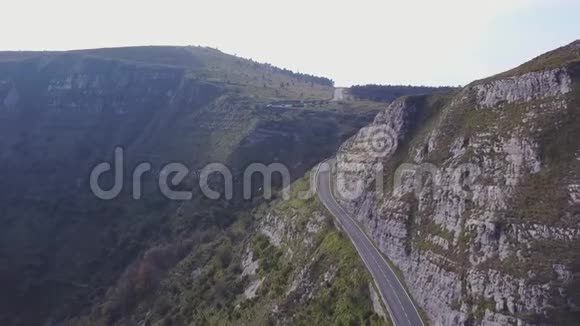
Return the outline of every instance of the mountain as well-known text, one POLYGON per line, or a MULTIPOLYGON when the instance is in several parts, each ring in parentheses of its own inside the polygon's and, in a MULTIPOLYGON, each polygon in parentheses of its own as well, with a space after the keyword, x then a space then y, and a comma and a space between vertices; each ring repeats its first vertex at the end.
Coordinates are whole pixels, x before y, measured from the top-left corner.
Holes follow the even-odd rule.
MULTIPOLYGON (((197 47, 134 47, 60 52, 0 52, 0 172, 3 187, 0 191, 0 289, 0 323, 4 325, 33 325, 58 323, 90 315, 95 324, 118 324, 152 296, 170 271, 191 253, 214 257, 223 243, 236 246, 249 238, 241 231, 254 225, 248 213, 262 201, 260 179, 254 184, 251 201, 241 198, 241 171, 251 163, 283 163, 290 171, 292 180, 298 179, 317 162, 334 153, 342 142, 371 120, 378 107, 352 108, 329 103, 333 90, 331 80, 297 73, 225 54, 213 49, 197 47), (124 150, 122 192, 112 200, 101 200, 91 191, 90 174, 100 162, 113 162, 116 148, 124 150), (209 163, 224 163, 234 175, 234 197, 232 201, 207 199, 198 187, 200 170, 209 163), (170 201, 161 194, 158 180, 166 163, 180 163, 190 171, 185 180, 170 189, 191 191, 192 200, 170 201), (141 200, 134 200, 132 171, 141 163, 150 163, 151 170, 143 175, 141 200), (290 100, 303 107, 268 107, 269 103, 290 100)), ((100 185, 107 190, 115 181, 111 174, 104 174, 100 185)), ((219 190, 220 181, 211 179, 210 183, 219 190)))
MULTIPOLYGON (((424 319, 435 325, 576 325, 579 317, 578 305, 580 177, 580 44, 579 40, 504 73, 471 83, 460 89, 401 97, 388 104, 364 100, 331 101, 333 87, 330 79, 300 74, 200 47, 144 47, 56 52, 0 52, 0 164, 4 188, 0 189, 0 324, 8 325, 392 325, 372 278, 351 242, 310 189, 316 163, 335 155, 333 191, 341 204, 359 223, 405 284, 424 319), (114 200, 100 200, 90 191, 90 175, 97 163, 113 161, 116 147, 124 148, 125 186, 114 200), (281 163, 289 168, 292 185, 286 188, 278 177, 271 198, 266 197, 263 179, 252 185, 251 199, 242 199, 243 170, 253 163, 281 163), (208 199, 199 188, 200 172, 209 163, 224 163, 233 174, 233 200, 224 199, 224 179, 210 178, 210 186, 223 195, 217 200, 208 199), (161 193, 158 180, 165 175, 164 165, 173 162, 181 163, 191 171, 183 182, 168 188, 191 191, 192 200, 168 200, 161 193), (133 169, 143 162, 151 163, 152 171, 144 175, 141 200, 133 199, 133 169)), ((114 185, 115 177, 105 175, 102 187, 114 185)))
POLYGON ((337 154, 335 190, 343 205, 360 223, 382 251, 398 268, 413 297, 434 325, 576 325, 580 316, 580 291, 578 277, 580 270, 580 202, 579 198, 580 158, 580 40, 539 57, 510 71, 472 83, 461 89, 450 93, 399 98, 376 116, 375 121, 344 143, 337 154), (383 176, 374 172, 377 166, 382 167, 383 176), (382 140, 383 147, 372 145, 382 140))

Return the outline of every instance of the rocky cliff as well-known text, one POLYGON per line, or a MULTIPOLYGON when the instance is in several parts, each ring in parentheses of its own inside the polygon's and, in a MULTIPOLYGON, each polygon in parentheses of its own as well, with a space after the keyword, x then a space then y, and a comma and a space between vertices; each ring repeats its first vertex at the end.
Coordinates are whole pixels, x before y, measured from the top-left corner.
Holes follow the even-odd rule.
MULTIPOLYGON (((113 324, 153 293, 168 271, 184 257, 188 250, 198 250, 208 239, 215 239, 235 222, 238 213, 258 203, 238 200, 230 202, 206 200, 196 188, 200 169, 208 163, 223 163, 236 173, 252 162, 286 164, 295 180, 318 161, 334 152, 343 141, 372 119, 372 115, 324 108, 266 108, 267 103, 284 99, 324 101, 332 95, 332 83, 329 79, 299 74, 222 53, 213 49, 193 47, 136 47, 62 52, 0 52, 0 181, 0 225, 0 325, 35 325, 66 320, 72 316, 84 315, 102 305, 109 292, 117 299, 109 301, 102 310, 103 319, 113 324), (117 146, 124 148, 125 187, 115 200, 103 201, 90 192, 89 173, 100 162, 111 161, 117 146), (192 191, 192 201, 171 201, 160 194, 158 178, 164 165, 171 162, 180 163, 189 168, 188 178, 172 189, 192 191), (133 201, 131 182, 133 170, 142 162, 151 163, 151 170, 143 176, 142 199, 133 201)), ((106 189, 109 179, 102 178, 106 189)))
POLYGON ((451 94, 400 98, 376 117, 373 123, 343 144, 337 156, 336 171, 336 192, 342 203, 366 229, 382 251, 401 271, 413 297, 425 311, 434 325, 574 325, 579 319, 580 225, 579 177, 580 169, 580 42, 575 43, 541 56, 509 72, 473 83, 451 94))

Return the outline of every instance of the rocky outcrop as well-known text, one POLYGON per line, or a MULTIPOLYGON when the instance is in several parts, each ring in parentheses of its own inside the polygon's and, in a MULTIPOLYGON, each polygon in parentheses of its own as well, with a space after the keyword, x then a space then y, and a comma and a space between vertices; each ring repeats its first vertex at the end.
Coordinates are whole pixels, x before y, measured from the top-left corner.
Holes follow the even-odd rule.
POLYGON ((248 250, 245 257, 243 258, 242 263, 242 272, 241 277, 247 276, 251 276, 256 275, 257 271, 259 267, 259 261, 254 259, 253 251, 249 250, 248 250))
POLYGON ((263 278, 261 279, 257 279, 251 282, 247 288, 245 290, 243 294, 246 299, 253 299, 257 296, 257 292, 264 280, 263 278))
POLYGON ((494 107, 499 104, 506 103, 529 102, 533 100, 549 98, 564 95, 568 93, 572 90, 572 81, 568 71, 564 68, 558 68, 550 70, 527 73, 523 75, 510 78, 492 81, 488 83, 477 85, 473 87, 476 93, 477 103, 482 106, 487 107, 494 107))
MULTIPOLYGON (((434 109, 429 102, 403 97, 377 116, 373 123, 346 142, 337 155, 335 192, 342 204, 360 222, 382 251, 402 272, 411 293, 435 325, 498 325, 557 324, 554 315, 563 320, 578 312, 576 297, 568 287, 573 283, 576 263, 573 252, 579 248, 578 235, 579 217, 573 213, 579 204, 573 200, 576 190, 574 181, 579 167, 574 155, 548 156, 546 141, 561 132, 553 125, 547 125, 546 120, 559 126, 576 120, 577 105, 573 93, 577 78, 567 65, 468 86, 448 101, 426 125, 416 125, 423 114, 434 109), (388 137, 374 138, 364 133, 369 130, 388 130, 388 137), (376 173, 378 165, 384 175, 376 173), (376 148, 386 148, 378 154, 376 148), (372 142, 383 142, 382 147, 372 142), (552 179, 563 180, 553 184, 552 179)), ((577 153, 580 143, 575 140, 572 150, 577 153)))
MULTIPOLYGON (((380 298, 376 292, 356 252, 347 238, 340 235, 330 222, 331 217, 323 213, 313 198, 306 201, 291 200, 291 203, 282 200, 268 210, 257 215, 257 231, 252 246, 253 250, 247 250, 242 262, 243 274, 249 275, 254 268, 255 264, 259 264, 257 275, 249 276, 249 281, 245 286, 244 298, 253 300, 261 311, 266 311, 275 325, 290 325, 297 324, 303 314, 315 316, 314 320, 319 324, 340 324, 344 317, 358 323, 366 324, 372 320, 379 323, 381 319, 389 320, 382 308, 380 298), (323 316, 328 313, 341 315, 326 321, 323 316), (365 315, 359 319, 344 316, 361 314, 365 315), (302 205, 312 205, 307 208, 302 205), (274 263, 279 267, 273 268, 274 263)), ((304 178, 292 186, 304 191, 308 178, 304 178)))
POLYGON ((268 214, 261 222, 259 232, 269 238, 270 241, 274 246, 279 247, 281 246, 283 241, 288 241, 292 238, 295 233, 293 230, 295 225, 288 223, 285 217, 272 214, 268 214))

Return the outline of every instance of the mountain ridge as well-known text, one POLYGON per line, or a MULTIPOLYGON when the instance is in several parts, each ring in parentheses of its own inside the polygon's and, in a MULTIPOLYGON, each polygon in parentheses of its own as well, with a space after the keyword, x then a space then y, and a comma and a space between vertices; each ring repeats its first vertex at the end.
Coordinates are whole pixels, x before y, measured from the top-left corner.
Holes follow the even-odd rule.
POLYGON ((471 83, 446 99, 436 95, 400 98, 376 117, 370 128, 390 127, 393 147, 385 157, 378 157, 364 145, 365 128, 343 144, 337 156, 337 176, 351 174, 335 187, 338 194, 356 188, 357 180, 364 180, 364 193, 354 200, 343 199, 342 204, 363 225, 384 254, 399 268, 414 298, 425 310, 431 321, 438 325, 486 325, 507 324, 530 325, 573 325, 578 317, 578 260, 579 208, 577 198, 580 144, 576 135, 580 125, 580 55, 577 42, 542 56, 505 73, 471 83), (371 167, 378 163, 384 167, 384 194, 376 193, 376 178, 371 167))
POLYGON ((0 166, 5 187, 0 194, 1 221, 0 238, 0 283, 5 295, 0 298, 0 323, 12 325, 69 323, 74 325, 195 324, 390 324, 369 275, 347 238, 338 231, 331 217, 315 198, 303 199, 297 195, 309 190, 310 167, 337 153, 337 172, 363 166, 343 187, 363 179, 366 187, 358 200, 340 202, 358 220, 383 253, 397 266, 414 299, 433 323, 468 325, 518 324, 522 325, 573 324, 578 316, 580 262, 575 254, 580 247, 579 197, 580 67, 576 42, 505 73, 472 83, 456 92, 400 97, 388 105, 369 101, 326 102, 332 95, 332 87, 302 76, 228 56, 216 58, 212 50, 191 60, 186 48, 165 55, 156 52, 150 62, 165 62, 181 55, 182 66, 135 63, 140 53, 101 49, 99 56, 72 53, 40 55, 0 53, 0 166), (291 200, 284 200, 276 189, 271 200, 261 197, 259 182, 251 201, 210 201, 193 190, 199 181, 193 173, 178 189, 192 190, 194 199, 186 202, 166 201, 158 192, 157 177, 162 166, 169 161, 181 162, 196 171, 211 162, 221 162, 238 173, 252 162, 284 162, 292 171, 291 200), (116 146, 124 146, 129 167, 146 160, 156 168, 144 181, 144 200, 132 201, 128 188, 113 202, 96 201, 88 191, 87 175, 96 162, 111 161, 116 146), (382 156, 368 149, 368 132, 388 126, 393 148, 382 156), (435 168, 438 178, 427 177, 432 171, 415 170, 418 179, 408 175, 393 189, 397 169, 405 163, 417 168, 435 168), (371 164, 383 164, 385 193, 377 194, 371 164), (312 100, 312 106, 271 108, 267 103, 298 99, 312 100), (120 55, 133 60, 105 58, 120 55))
MULTIPOLYGON (((135 309, 134 291, 144 298, 153 293, 165 275, 189 250, 228 240, 228 231, 241 213, 256 204, 241 200, 237 190, 242 188, 236 179, 236 201, 212 201, 202 197, 196 172, 209 163, 219 162, 238 172, 255 160, 267 164, 277 161, 286 164, 295 179, 371 119, 374 108, 361 112, 348 108, 324 106, 325 100, 331 96, 333 88, 312 83, 302 77, 263 65, 237 61, 233 56, 222 57, 211 50, 200 68, 192 63, 197 70, 182 67, 146 64, 75 53, 22 55, 16 60, 0 60, 0 174, 4 186, 0 191, 0 203, 2 228, 0 238, 0 280, 4 295, 0 299, 0 324, 34 325, 65 320, 99 306, 109 290, 114 292, 116 283, 128 278, 128 291, 106 309, 103 320, 113 321, 135 309), (117 147, 124 148, 125 177, 122 192, 113 201, 101 201, 91 192, 89 176, 92 169, 101 162, 112 162, 117 147), (161 169, 169 162, 182 163, 191 172, 177 189, 191 190, 193 199, 184 203, 170 201, 159 192, 158 178, 161 169), (142 200, 133 200, 130 179, 134 168, 141 162, 150 162, 152 170, 143 177, 142 200), (278 99, 301 99, 316 99, 316 106, 301 108, 266 108, 265 104, 278 99), (138 263, 147 267, 144 280, 134 283, 138 263), (155 258, 159 252, 167 254, 168 260, 155 258)), ((177 54, 189 61, 190 55, 186 48, 168 53, 156 51, 151 61, 160 62, 177 54)), ((260 181, 254 185, 256 203, 260 201, 260 181)), ((132 49, 130 56, 151 56, 132 49)))

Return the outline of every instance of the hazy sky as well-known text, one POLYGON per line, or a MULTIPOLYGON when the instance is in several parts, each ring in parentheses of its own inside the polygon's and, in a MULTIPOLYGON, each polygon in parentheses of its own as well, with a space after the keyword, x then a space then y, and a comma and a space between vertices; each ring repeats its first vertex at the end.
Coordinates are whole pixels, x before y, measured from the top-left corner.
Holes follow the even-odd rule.
POLYGON ((225 52, 295 70, 333 78, 341 86, 365 83, 401 84, 458 85, 508 69, 546 51, 580 38, 580 0, 358 0, 354 1, 296 0, 232 0, 179 1, 117 0, 84 1, 80 0, 3 0, 2 6, 0 50, 54 50, 135 45, 200 45, 216 47, 225 52))

